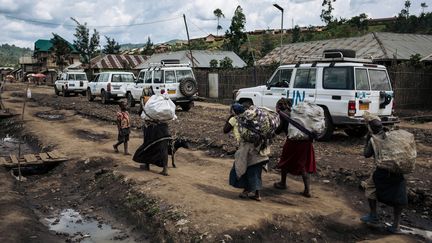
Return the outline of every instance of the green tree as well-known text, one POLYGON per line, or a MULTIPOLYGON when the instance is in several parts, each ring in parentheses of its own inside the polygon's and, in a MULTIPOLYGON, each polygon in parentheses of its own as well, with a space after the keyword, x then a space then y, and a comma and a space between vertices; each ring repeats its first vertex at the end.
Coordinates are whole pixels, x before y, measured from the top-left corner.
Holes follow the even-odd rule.
POLYGON ((348 22, 350 25, 356 27, 358 30, 363 31, 367 30, 368 28, 368 16, 364 13, 363 13, 358 16, 355 16, 351 18, 348 22))
POLYGON ((216 59, 212 59, 212 61, 211 59, 209 63, 210 69, 212 69, 213 70, 218 68, 218 61, 216 59))
POLYGON ((331 24, 334 19, 332 13, 334 9, 332 5, 332 2, 334 2, 337 0, 323 0, 322 6, 323 8, 321 12, 321 13, 320 17, 323 22, 327 25, 331 24))
POLYGON ((108 54, 118 54, 120 51, 120 46, 118 42, 117 43, 113 37, 112 39, 106 36, 105 37, 105 38, 107 42, 108 43, 104 46, 103 53, 108 54))
POLYGON ((61 72, 68 63, 69 58, 72 51, 72 49, 68 43, 63 38, 58 35, 54 33, 51 34, 53 34, 53 38, 51 40, 53 44, 52 50, 52 54, 56 64, 59 68, 61 72))
POLYGON ((214 10, 213 13, 217 18, 217 34, 218 36, 218 31, 221 30, 222 30, 222 26, 220 24, 220 18, 224 18, 225 17, 221 10, 221 9, 218 8, 214 10))
POLYGON ((228 57, 224 57, 223 59, 219 61, 219 65, 221 69, 232 69, 233 67, 232 63, 234 62, 228 57))
POLYGON ((149 36, 148 39, 144 47, 144 50, 142 52, 143 55, 147 55, 149 56, 153 54, 154 54, 154 50, 152 41, 151 40, 149 36))
POLYGON ((411 1, 410 0, 406 0, 404 4, 404 8, 401 11, 399 15, 399 16, 406 17, 404 18, 408 19, 410 15, 409 10, 411 5, 411 1))
POLYGON ((296 24, 292 32, 292 43, 295 43, 299 41, 300 39, 300 27, 297 25, 296 24))
POLYGON ((225 35, 226 36, 226 40, 224 42, 224 48, 228 50, 233 51, 237 54, 239 54, 241 45, 246 42, 247 38, 246 33, 244 33, 245 28, 246 18, 241 7, 242 6, 237 6, 231 21, 231 24, 225 35))
POLYGON ((428 7, 428 5, 424 2, 422 2, 421 5, 422 11, 422 15, 424 15, 426 7, 427 9, 428 7))
POLYGON ((82 24, 75 19, 71 18, 77 25, 74 36, 75 36, 76 40, 74 40, 74 44, 76 48, 80 54, 82 63, 85 64, 89 64, 92 57, 94 57, 97 52, 97 47, 98 49, 100 37, 98 32, 94 28, 92 36, 90 38, 89 30, 87 26, 87 23, 82 24))
POLYGON ((274 43, 272 42, 271 35, 267 32, 262 36, 261 51, 261 55, 262 57, 269 53, 270 51, 274 49, 274 43))

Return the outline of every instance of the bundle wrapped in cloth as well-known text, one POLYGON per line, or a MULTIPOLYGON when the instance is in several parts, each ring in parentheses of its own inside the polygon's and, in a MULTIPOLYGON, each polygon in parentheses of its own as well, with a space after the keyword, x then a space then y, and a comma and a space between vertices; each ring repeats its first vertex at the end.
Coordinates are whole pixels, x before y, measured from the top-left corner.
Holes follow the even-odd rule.
MULTIPOLYGON (((325 117, 323 108, 315 104, 311 103, 305 101, 298 104, 292 108, 291 114, 290 118, 312 133, 317 135, 322 133, 325 129, 325 117)), ((307 140, 311 139, 309 135, 295 127, 291 122, 288 127, 288 138, 292 140, 307 140)))
POLYGON ((262 107, 252 106, 242 114, 238 116, 240 134, 243 140, 245 141, 259 144, 261 142, 265 140, 270 140, 274 137, 274 133, 276 129, 280 124, 280 120, 279 115, 275 112, 269 109, 262 107))
POLYGON ((177 119, 177 117, 175 114, 176 105, 173 102, 167 95, 152 95, 149 100, 145 104, 141 117, 146 121, 160 122, 164 122, 177 119))

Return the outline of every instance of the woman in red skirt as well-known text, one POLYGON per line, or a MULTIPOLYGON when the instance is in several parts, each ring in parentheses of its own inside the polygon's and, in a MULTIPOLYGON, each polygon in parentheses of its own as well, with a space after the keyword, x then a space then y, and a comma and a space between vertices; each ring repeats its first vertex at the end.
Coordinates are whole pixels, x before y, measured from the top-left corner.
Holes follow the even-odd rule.
MULTIPOLYGON (((281 169, 281 181, 274 183, 274 187, 278 189, 286 189, 287 187, 286 178, 288 173, 295 175, 301 175, 304 183, 304 190, 301 194, 306 197, 311 197, 310 190, 310 181, 309 174, 316 173, 316 164, 313 144, 313 140, 291 140, 287 138, 285 142, 280 160, 276 167, 281 169)), ((285 98, 281 98, 276 105, 276 110, 279 112, 283 112, 288 115, 290 115, 292 105, 291 101, 285 98)), ((287 136, 288 132, 288 121, 281 116, 281 123, 276 131, 276 135, 284 132, 287 136)))

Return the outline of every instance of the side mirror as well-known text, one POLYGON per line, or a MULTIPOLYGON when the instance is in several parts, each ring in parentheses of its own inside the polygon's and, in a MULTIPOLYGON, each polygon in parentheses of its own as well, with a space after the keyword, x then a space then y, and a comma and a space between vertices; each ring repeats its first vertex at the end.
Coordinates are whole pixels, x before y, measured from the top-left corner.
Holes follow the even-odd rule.
POLYGON ((271 86, 268 82, 266 85, 268 91, 269 89, 270 91, 271 86))

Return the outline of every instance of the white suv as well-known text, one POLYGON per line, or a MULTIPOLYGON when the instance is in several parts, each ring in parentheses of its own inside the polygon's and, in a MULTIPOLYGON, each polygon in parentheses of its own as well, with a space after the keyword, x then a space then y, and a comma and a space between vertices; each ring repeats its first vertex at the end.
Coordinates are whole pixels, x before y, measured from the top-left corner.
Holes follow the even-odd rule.
POLYGON ((70 71, 62 73, 61 74, 59 78, 59 79, 55 81, 54 86, 54 90, 56 95, 59 95, 61 91, 63 96, 67 96, 71 93, 77 94, 80 93, 85 96, 88 85, 88 82, 87 77, 85 72, 79 71, 70 71))
POLYGON ((103 72, 96 75, 93 81, 89 82, 87 90, 87 99, 92 102, 96 96, 101 96, 101 101, 104 105, 106 103, 112 98, 117 100, 122 98, 126 98, 126 91, 128 86, 133 86, 135 81, 135 77, 133 73, 129 72, 103 72))
POLYGON ((152 64, 147 68, 141 70, 134 85, 128 87, 127 96, 128 105, 132 107, 141 102, 145 91, 151 88, 155 94, 159 94, 163 91, 167 93, 169 97, 174 103, 182 108, 182 110, 187 111, 193 106, 193 99, 197 92, 197 83, 193 71, 189 64, 180 64, 178 60, 164 60, 159 64, 152 64))
POLYGON ((294 106, 305 100, 319 105, 324 108, 326 119, 326 130, 321 136, 320 140, 329 140, 335 128, 342 128, 350 136, 360 137, 368 133, 362 115, 366 111, 379 116, 384 125, 391 125, 399 121, 393 114, 394 93, 392 89, 389 77, 385 66, 372 64, 371 60, 354 58, 349 50, 330 50, 324 52, 323 58, 308 60, 304 64, 286 65, 278 67, 266 85, 238 90, 235 95, 235 100, 246 105, 264 106, 274 110, 277 101, 283 97, 291 99, 294 106), (349 53, 352 57, 346 57, 345 53, 349 53))

